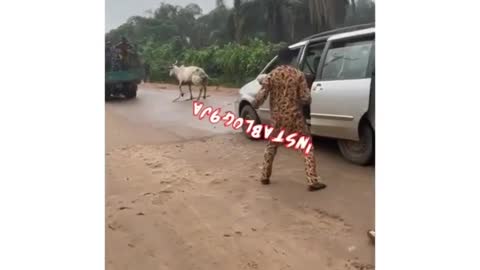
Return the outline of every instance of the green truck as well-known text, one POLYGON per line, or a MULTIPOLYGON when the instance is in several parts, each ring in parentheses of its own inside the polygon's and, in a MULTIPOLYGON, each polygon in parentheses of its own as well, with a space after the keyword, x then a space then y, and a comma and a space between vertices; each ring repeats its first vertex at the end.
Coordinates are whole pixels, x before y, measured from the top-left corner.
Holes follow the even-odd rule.
POLYGON ((106 102, 114 97, 118 97, 122 96, 128 99, 136 98, 138 85, 144 77, 144 69, 139 56, 135 53, 131 53, 128 58, 128 61, 123 61, 117 52, 111 52, 113 53, 106 52, 105 86, 105 96, 106 102))

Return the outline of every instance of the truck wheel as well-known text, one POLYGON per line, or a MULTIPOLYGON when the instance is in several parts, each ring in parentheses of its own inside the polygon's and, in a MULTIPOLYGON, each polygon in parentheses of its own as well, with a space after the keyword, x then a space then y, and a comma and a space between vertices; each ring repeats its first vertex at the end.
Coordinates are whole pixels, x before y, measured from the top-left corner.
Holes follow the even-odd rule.
POLYGON ((107 86, 105 89, 105 101, 107 101, 111 100, 111 93, 109 88, 107 86))
POLYGON ((125 95, 127 99, 129 99, 136 98, 137 94, 137 89, 138 89, 137 85, 132 83, 133 84, 129 84, 126 88, 125 95))
POLYGON ((359 133, 360 141, 342 140, 338 140, 337 142, 341 152, 344 157, 351 162, 358 165, 369 165, 373 161, 374 153, 374 133, 371 127, 368 122, 364 122, 360 124, 359 133))
MULTIPOLYGON (((260 124, 260 120, 257 114, 253 108, 253 107, 249 105, 245 105, 242 109, 240 115, 240 117, 244 119, 245 120, 254 120, 254 125, 260 124)), ((244 124, 242 127, 243 132, 245 136, 249 139, 253 140, 257 140, 245 132, 248 126, 247 124, 244 124)))

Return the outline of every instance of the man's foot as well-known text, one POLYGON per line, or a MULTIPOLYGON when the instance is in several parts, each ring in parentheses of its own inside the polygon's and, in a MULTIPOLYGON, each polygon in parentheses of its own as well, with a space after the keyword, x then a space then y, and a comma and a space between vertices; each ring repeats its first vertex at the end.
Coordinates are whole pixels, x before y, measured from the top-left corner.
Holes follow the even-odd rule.
POLYGON ((325 184, 320 182, 318 182, 311 184, 308 186, 308 188, 309 191, 314 191, 326 188, 326 185, 325 184))
POLYGON ((367 233, 367 234, 372 242, 375 243, 375 230, 369 230, 367 233))
POLYGON ((267 185, 270 184, 270 180, 268 179, 262 179, 261 182, 263 185, 267 185))

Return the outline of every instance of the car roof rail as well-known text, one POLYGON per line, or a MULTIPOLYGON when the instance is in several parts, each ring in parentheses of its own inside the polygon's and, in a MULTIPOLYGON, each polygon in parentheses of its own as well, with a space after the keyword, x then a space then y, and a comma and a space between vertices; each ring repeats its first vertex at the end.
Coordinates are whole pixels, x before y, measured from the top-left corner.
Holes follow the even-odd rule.
POLYGON ((327 31, 312 35, 301 40, 304 41, 323 37, 327 37, 336 34, 338 34, 353 31, 365 29, 373 27, 375 27, 375 22, 371 23, 369 23, 356 25, 339 28, 327 31))

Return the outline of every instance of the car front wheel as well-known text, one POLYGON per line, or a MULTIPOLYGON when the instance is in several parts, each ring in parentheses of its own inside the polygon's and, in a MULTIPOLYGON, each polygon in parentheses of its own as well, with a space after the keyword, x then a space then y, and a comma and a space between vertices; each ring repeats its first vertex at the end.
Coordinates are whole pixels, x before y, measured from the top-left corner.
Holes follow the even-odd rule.
POLYGON ((338 140, 338 145, 342 154, 345 158, 353 163, 360 165, 368 165, 372 163, 374 156, 374 132, 368 122, 361 123, 359 130, 359 141, 343 140, 338 140))
MULTIPOLYGON (((260 124, 260 120, 258 116, 255 111, 251 105, 245 105, 242 109, 240 115, 240 117, 244 119, 245 120, 254 120, 254 125, 260 124)), ((254 138, 248 134, 247 134, 246 130, 248 126, 247 124, 244 124, 242 127, 243 132, 246 137, 252 140, 255 140, 255 138, 254 138)))

